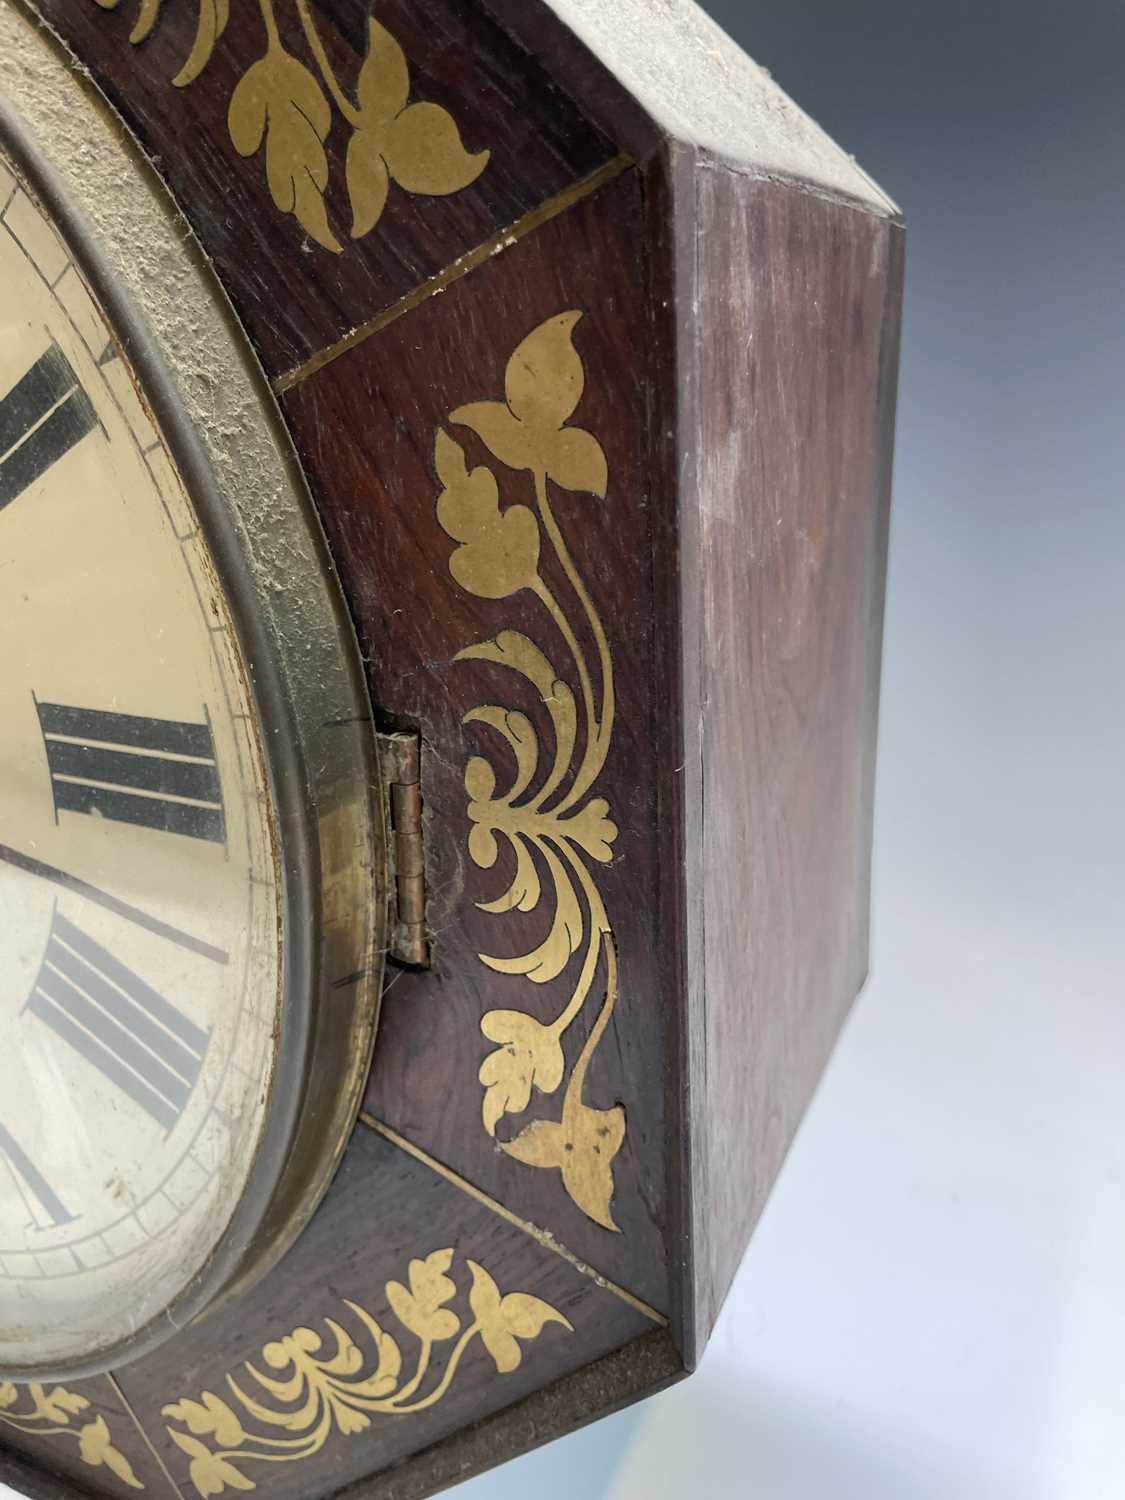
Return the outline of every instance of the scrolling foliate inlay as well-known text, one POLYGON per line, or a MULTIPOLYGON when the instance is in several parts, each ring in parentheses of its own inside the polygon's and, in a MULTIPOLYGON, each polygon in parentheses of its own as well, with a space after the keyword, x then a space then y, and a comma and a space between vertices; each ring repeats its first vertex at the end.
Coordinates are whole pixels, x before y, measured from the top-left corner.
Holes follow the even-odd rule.
MULTIPOLYGON (((337 78, 320 36, 308 0, 295 0, 296 11, 316 72, 287 49, 281 37, 274 0, 258 0, 267 51, 244 71, 230 98, 227 127, 235 150, 243 157, 256 157, 264 144, 266 178, 274 204, 283 213, 292 214, 310 237, 333 254, 343 250, 329 222, 324 197, 330 177, 325 144, 334 122, 333 106, 351 131, 346 155, 345 180, 352 215, 351 238, 365 237, 380 221, 393 183, 410 194, 445 197, 465 189, 481 175, 490 160, 490 151, 467 152, 450 112, 431 102, 410 102, 410 73, 404 51, 389 30, 371 16, 367 56, 359 69, 353 100, 337 78)), ((230 0, 199 0, 196 38, 187 59, 172 81, 179 89, 191 85, 209 63, 229 21, 230 0)), ((157 24, 162 0, 142 0, 129 43, 143 44, 157 24)), ((116 10, 121 0, 94 0, 104 10, 116 10)))
POLYGON ((182 1399, 161 1409, 171 1438, 189 1459, 190 1480, 201 1497, 257 1487, 245 1470, 257 1463, 288 1463, 312 1458, 333 1435, 352 1436, 369 1430, 373 1416, 401 1417, 421 1412, 439 1403, 452 1385, 467 1350, 478 1339, 501 1375, 515 1371, 523 1361, 520 1341, 536 1339, 549 1322, 573 1332, 570 1321, 544 1301, 525 1293, 502 1294, 492 1276, 480 1264, 468 1259, 470 1321, 465 1325, 450 1305, 458 1290, 449 1274, 455 1251, 445 1248, 408 1264, 408 1286, 393 1280, 385 1285, 385 1297, 397 1321, 416 1341, 408 1374, 399 1342, 366 1310, 352 1301, 344 1303, 367 1336, 358 1342, 337 1320, 324 1319, 335 1347, 326 1352, 322 1335, 305 1326, 264 1347, 261 1355, 270 1375, 247 1363, 246 1371, 255 1384, 253 1395, 227 1375, 228 1400, 204 1390, 198 1400, 182 1399))
POLYGON ((70 1438, 77 1441, 81 1461, 91 1467, 107 1467, 129 1487, 140 1490, 144 1488, 126 1457, 113 1444, 110 1429, 104 1417, 99 1415, 90 1420, 73 1421, 88 1412, 90 1404, 86 1398, 63 1387, 32 1383, 24 1387, 0 1379, 0 1423, 23 1433, 40 1437, 70 1438))
POLYGON ((449 423, 473 430, 500 465, 533 476, 535 509, 516 502, 501 509, 499 480, 491 466, 468 467, 463 447, 442 427, 436 435, 436 471, 444 487, 436 505, 439 523, 458 546, 448 565, 457 584, 479 598, 497 602, 529 589, 552 623, 573 669, 577 692, 542 646, 513 628, 461 651, 455 659, 502 666, 526 678, 540 699, 552 726, 553 758, 545 770, 540 734, 525 713, 498 704, 482 704, 465 717, 499 735, 511 757, 513 771, 502 792, 492 760, 474 755, 466 766, 471 858, 480 869, 491 870, 499 858, 498 836, 507 841, 516 865, 507 891, 477 906, 488 913, 534 912, 543 900, 546 870, 555 904, 549 933, 531 951, 512 957, 478 955, 491 970, 542 985, 575 971, 568 999, 550 1024, 520 1009, 491 1010, 480 1022, 484 1037, 497 1045, 481 1066, 484 1129, 495 1138, 503 1116, 527 1111, 534 1093, 563 1096, 557 1118, 534 1120, 499 1146, 510 1156, 532 1166, 557 1169, 572 1200, 591 1220, 613 1231, 614 1160, 625 1139, 624 1107, 597 1108, 585 1101, 588 1068, 614 1013, 618 992, 617 956, 612 928, 591 867, 611 861, 618 831, 605 798, 591 795, 609 753, 615 718, 614 668, 605 629, 552 509, 549 485, 604 498, 609 484, 606 455, 594 434, 569 424, 585 389, 585 370, 572 338, 582 312, 569 311, 544 322, 519 345, 506 367, 506 400, 473 402, 450 413, 449 423), (598 1008, 569 1076, 562 1041, 593 1004, 598 1008), (566 579, 566 608, 540 566, 546 550, 566 579), (597 680, 571 615, 597 650, 597 680), (593 1000, 600 975, 605 977, 599 1000, 593 1000))

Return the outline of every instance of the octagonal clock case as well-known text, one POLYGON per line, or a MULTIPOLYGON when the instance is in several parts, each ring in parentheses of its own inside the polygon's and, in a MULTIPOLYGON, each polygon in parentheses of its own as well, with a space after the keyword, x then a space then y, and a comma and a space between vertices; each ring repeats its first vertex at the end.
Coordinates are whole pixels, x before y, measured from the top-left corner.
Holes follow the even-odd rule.
POLYGON ((866 967, 873 779, 901 283, 902 227, 896 207, 688 0, 0 0, 0 1480, 29 1495, 425 1496, 673 1381, 693 1368, 866 967))

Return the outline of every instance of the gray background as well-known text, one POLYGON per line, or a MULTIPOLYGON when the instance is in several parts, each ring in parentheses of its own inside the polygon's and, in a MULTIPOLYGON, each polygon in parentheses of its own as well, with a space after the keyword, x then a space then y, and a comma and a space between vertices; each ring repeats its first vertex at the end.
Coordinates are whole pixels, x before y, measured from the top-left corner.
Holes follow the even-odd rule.
POLYGON ((757 1233, 702 1370, 690 1383, 459 1489, 458 1500, 734 1500, 1107 1500, 1125 1494, 1125 883, 1123 879, 1125 731, 1122 291, 1125 278, 1125 0, 711 0, 714 14, 904 207, 909 221, 908 276, 878 794, 873 974, 757 1233))
POLYGON ((669 1393, 457 1490, 458 1500, 750 1500, 1108 1500, 1125 1494, 1125 702, 1125 359, 1125 0, 712 0, 708 8, 903 207, 908 219, 908 276, 879 768, 873 974, 776 1190, 699 1375, 669 1393))

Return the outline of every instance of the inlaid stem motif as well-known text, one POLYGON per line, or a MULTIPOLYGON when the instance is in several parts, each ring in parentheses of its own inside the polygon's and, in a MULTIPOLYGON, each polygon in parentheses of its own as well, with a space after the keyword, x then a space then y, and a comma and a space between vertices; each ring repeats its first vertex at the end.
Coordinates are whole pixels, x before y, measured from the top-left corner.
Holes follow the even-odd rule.
MULTIPOLYGON (((336 254, 343 249, 329 222, 324 197, 330 176, 325 144, 337 114, 351 131, 346 157, 346 185, 352 216, 351 237, 362 238, 376 226, 385 208, 392 182, 410 194, 448 197, 478 179, 489 161, 490 151, 467 152, 451 114, 432 102, 410 102, 410 70, 401 46, 387 28, 371 17, 368 23, 368 51, 357 76, 353 98, 336 75, 319 34, 309 0, 291 0, 316 72, 286 49, 278 23, 277 0, 257 0, 267 52, 245 70, 230 98, 227 127, 238 154, 252 158, 265 146, 265 172, 273 202, 280 211, 294 216, 311 239, 336 254)), ((192 84, 207 66, 228 25, 231 0, 199 0, 195 43, 172 84, 181 88, 192 84)), ((143 0, 128 41, 135 46, 149 38, 159 19, 161 0, 143 0)), ((95 0, 103 10, 116 10, 121 0, 95 0)))
POLYGON ((86 1398, 59 1385, 49 1387, 39 1383, 20 1386, 0 1379, 0 1423, 20 1432, 40 1437, 68 1438, 77 1442, 81 1461, 91 1467, 106 1466, 130 1488, 145 1489, 128 1460, 113 1444, 109 1427, 104 1417, 100 1416, 79 1422, 73 1421, 89 1411, 90 1403, 86 1398))
POLYGON ((549 1322, 574 1331, 565 1317, 542 1300, 525 1293, 501 1294, 493 1277, 478 1263, 468 1259, 470 1320, 465 1325, 449 1305, 458 1289, 450 1274, 455 1251, 445 1248, 408 1264, 408 1286, 393 1280, 385 1285, 385 1298, 396 1320, 416 1341, 409 1371, 399 1342, 366 1309, 351 1301, 345 1303, 362 1333, 358 1340, 336 1319, 324 1319, 332 1344, 326 1350, 323 1335, 305 1326, 261 1349, 267 1372, 247 1363, 245 1370, 254 1387, 248 1389, 229 1374, 224 1398, 206 1390, 196 1399, 183 1399, 162 1408, 171 1438, 188 1458, 190 1479, 199 1495, 207 1498, 228 1489, 253 1490, 257 1485, 244 1471, 257 1463, 287 1463, 307 1459, 319 1452, 334 1432, 346 1437, 368 1431, 375 1416, 410 1416, 436 1405, 447 1393, 470 1346, 478 1339, 501 1374, 511 1373, 523 1362, 520 1342, 535 1339, 549 1322))
POLYGON ((481 1022, 484 1037, 497 1045, 481 1067, 483 1127, 494 1137, 505 1115, 527 1111, 534 1093, 563 1094, 561 1112, 555 1119, 536 1119, 499 1145, 508 1155, 533 1166, 558 1169, 567 1193, 585 1214, 607 1229, 616 1230, 610 1207, 614 1189, 613 1162, 625 1139, 625 1108, 594 1108, 584 1099, 588 1067, 612 1017, 618 994, 616 950, 610 922, 590 866, 609 863, 618 831, 605 798, 590 796, 610 752, 616 709, 613 662, 604 626, 552 509, 550 486, 605 497, 608 485, 607 457, 594 435, 568 423, 585 391, 585 370, 572 338, 582 313, 570 310, 541 324, 517 347, 506 368, 506 400, 476 402, 453 411, 449 423, 473 430, 500 464, 533 476, 535 508, 515 503, 500 509, 500 486, 492 467, 468 468, 464 448, 442 427, 436 435, 436 470, 444 487, 437 503, 438 522, 459 545, 450 558, 450 572, 461 587, 482 599, 499 601, 526 589, 535 595, 558 636, 573 670, 563 673, 542 647, 511 628, 461 651, 455 659, 500 665, 527 679, 552 725, 553 755, 545 766, 539 732, 525 713, 499 704, 480 705, 465 717, 499 735, 511 757, 512 773, 503 791, 492 759, 474 755, 466 766, 471 858, 484 871, 496 866, 501 836, 515 856, 514 878, 500 897, 477 904, 487 913, 535 912, 543 898, 543 872, 553 889, 554 919, 545 940, 517 956, 478 955, 491 970, 543 985, 574 968, 574 983, 564 1007, 549 1024, 519 1009, 490 1010, 481 1022), (594 1003, 598 1013, 568 1075, 562 1039, 594 1003), (567 585, 564 605, 540 567, 546 547, 567 585), (590 661, 578 630, 594 645, 595 661, 590 661), (604 976, 604 992, 593 1000, 599 975, 604 976))

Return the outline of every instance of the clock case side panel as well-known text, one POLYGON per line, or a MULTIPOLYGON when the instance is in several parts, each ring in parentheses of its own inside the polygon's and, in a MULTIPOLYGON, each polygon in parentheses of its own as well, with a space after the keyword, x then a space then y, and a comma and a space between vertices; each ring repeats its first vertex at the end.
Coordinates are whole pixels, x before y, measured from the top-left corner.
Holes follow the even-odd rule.
POLYGON ((96 1492, 35 1464, 22 1455, 0 1445, 0 1485, 5 1485, 29 1500, 96 1500, 96 1492))
POLYGON ((645 173, 652 253, 650 389, 658 676, 669 694, 662 731, 668 773, 659 784, 661 862, 660 927, 666 947, 666 1083, 667 1241, 671 1327, 689 1370, 701 1358, 727 1290, 849 1008, 866 977, 875 753, 902 284, 903 230, 897 208, 875 182, 687 0, 670 0, 643 47, 612 31, 622 9, 598 0, 481 0, 515 39, 546 63, 555 79, 645 173), (820 233, 831 247, 832 302, 819 326, 791 276, 780 293, 792 340, 784 381, 799 390, 802 358, 822 372, 833 350, 851 345, 868 356, 858 383, 835 396, 814 437, 819 459, 851 468, 853 545, 822 534, 810 552, 826 569, 825 595, 792 591, 780 552, 751 572, 744 531, 723 554, 712 522, 725 506, 760 525, 774 485, 792 535, 803 508, 797 469, 785 473, 786 448, 802 441, 799 412, 754 421, 761 392, 740 334, 756 325, 748 285, 768 304, 769 270, 806 251, 820 233), (776 740, 778 762, 795 752, 802 775, 785 786, 771 763, 741 753, 756 735, 770 742, 761 721, 782 684, 783 635, 797 644, 804 671, 793 683, 796 701, 821 714, 824 742, 790 729, 776 740), (787 233, 747 235, 739 213, 760 194, 792 208, 787 233), (817 860, 832 845, 837 880, 796 932, 788 921, 816 887, 817 860), (763 841, 782 824, 792 830, 764 883, 763 841), (874 261, 847 269, 850 225, 853 251, 868 235, 874 261), (711 66, 724 75, 714 99, 695 92, 711 66), (862 286, 863 317, 848 328, 848 296, 862 286), (763 613, 767 600, 784 624, 772 636, 763 613), (755 868, 760 878, 747 902, 736 899, 755 868), (833 831, 816 849, 815 829, 822 814, 833 831))
POLYGON ((680 1313, 685 1362, 692 1368, 702 1354, 739 1263, 868 968, 874 780, 905 236, 899 217, 801 183, 769 180, 680 145, 673 148, 669 179, 676 202, 674 262, 679 352, 680 529, 679 614, 683 676, 684 953, 687 993, 681 1036, 683 1147, 680 1197, 691 1258, 680 1313))
POLYGON ((355 1120, 374 1042, 386 925, 384 809, 374 735, 354 637, 318 520, 272 397, 220 288, 160 182, 103 99, 35 20, 6 2, 0 14, 0 120, 4 149, 58 226, 72 257, 118 331, 198 514, 233 616, 255 701, 269 730, 265 756, 278 821, 284 913, 284 991, 279 1059, 272 1082, 270 1112, 251 1180, 222 1243, 164 1317, 78 1368, 20 1371, 27 1380, 96 1374, 141 1352, 268 1270, 300 1232, 328 1187, 355 1120), (227 445, 237 432, 241 464, 227 445))
POLYGON ((578 1389, 589 1404, 625 1401, 682 1371, 666 1333, 625 1296, 526 1227, 519 1226, 384 1134, 361 1123, 350 1142, 341 1170, 308 1230, 279 1267, 241 1299, 238 1318, 206 1321, 118 1375, 122 1394, 174 1481, 189 1490, 197 1435, 271 1500, 308 1500, 345 1491, 394 1494, 404 1465, 420 1462, 438 1489, 471 1453, 477 1466, 493 1465, 595 1414, 566 1393, 578 1389), (203 1391, 219 1394, 239 1416, 241 1436, 205 1434, 194 1420, 203 1391), (483 1423, 493 1436, 485 1445, 471 1441, 483 1423), (293 1400, 269 1380, 290 1382, 293 1400), (278 1450, 268 1440, 284 1434, 289 1442, 278 1450), (291 1363, 300 1347, 313 1358, 291 1363))
POLYGON ((613 144, 576 110, 532 52, 517 46, 475 0, 338 0, 202 7, 213 19, 209 48, 195 47, 199 5, 157 6, 135 6, 34 0, 34 8, 87 68, 152 159, 206 243, 269 377, 282 377, 413 293, 446 268, 505 238, 545 201, 567 193, 612 160, 613 144), (249 95, 279 83, 261 73, 268 24, 274 25, 287 79, 318 126, 285 142, 270 136, 268 168, 260 132, 255 145, 249 95), (429 112, 430 132, 412 115, 398 155, 382 138, 378 107, 360 108, 409 81, 408 99, 429 112), (468 154, 463 178, 414 179, 409 155, 437 133, 451 157, 456 139, 468 154), (298 192, 286 200, 285 169, 296 144, 298 192), (386 149, 402 171, 389 181, 376 145, 386 149))
MULTIPOLYGON (((611 1354, 557 1380, 502 1411, 474 1423, 445 1440, 412 1455, 387 1470, 357 1480, 334 1492, 334 1500, 425 1500, 628 1407, 681 1381, 686 1373, 669 1331, 657 1330, 640 1337, 611 1354)), ((91 1488, 73 1478, 59 1474, 0 1444, 0 1481, 33 1500, 107 1500, 107 1471, 90 1471, 91 1488)), ((159 1473, 146 1474, 150 1493, 163 1494, 167 1481, 159 1473)))
MULTIPOLYGON (((431 971, 402 973, 389 988, 366 1107, 371 1115, 662 1313, 668 1310, 664 1046, 678 998, 661 895, 677 878, 663 860, 662 788, 673 776, 666 627, 655 595, 671 542, 651 443, 656 390, 649 182, 632 168, 283 394, 283 403, 334 547, 367 656, 373 700, 392 723, 421 729, 433 959, 431 971), (472 830, 504 810, 466 791, 493 763, 497 798, 513 786, 513 762, 495 726, 500 704, 513 715, 545 789, 553 767, 581 770, 586 712, 564 626, 570 626, 598 698, 601 680, 596 636, 544 527, 536 564, 559 609, 549 614, 538 585, 486 596, 473 588, 472 548, 457 548, 458 510, 435 469, 435 453, 464 453, 479 485, 497 478, 506 512, 530 525, 536 490, 530 476, 502 465, 457 414, 504 395, 506 368, 525 339, 559 327, 562 319, 585 374, 571 422, 603 451, 609 473, 604 496, 553 484, 548 495, 561 546, 603 627, 614 685, 605 759, 594 781, 579 786, 577 810, 603 830, 605 848, 585 835, 578 856, 594 846, 562 967, 536 980, 483 955, 534 955, 569 893, 545 868, 536 899, 517 905, 499 900, 513 876, 513 850, 502 840, 495 860, 472 830), (596 1195, 570 1192, 561 1173, 497 1148, 538 1122, 555 1129, 568 1100, 582 1097, 585 1119, 626 1121, 596 1195), (562 1035, 562 1070, 489 1120, 484 1083, 508 1055, 497 1049, 506 1027, 541 1040, 552 1024, 562 1035), (575 704, 574 727, 556 737, 544 698, 493 654, 497 639, 550 660, 562 701, 575 704), (596 920, 611 923, 619 986, 588 969, 596 920)), ((581 826, 547 817, 535 825, 544 843, 581 826)))
POLYGON ((100 1500, 125 1500, 143 1490, 156 1495, 166 1490, 168 1481, 157 1458, 117 1386, 104 1376, 59 1386, 17 1388, 15 1399, 0 1408, 0 1487, 7 1483, 21 1493, 34 1497, 92 1496, 100 1500))
POLYGON ((618 1412, 681 1381, 687 1373, 669 1331, 659 1330, 645 1335, 572 1374, 563 1377, 507 1409, 470 1426, 430 1449, 421 1451, 393 1469, 345 1487, 332 1500, 425 1500, 618 1412))

